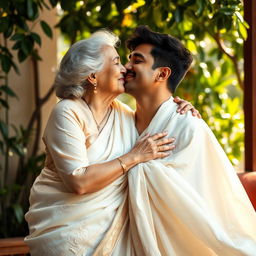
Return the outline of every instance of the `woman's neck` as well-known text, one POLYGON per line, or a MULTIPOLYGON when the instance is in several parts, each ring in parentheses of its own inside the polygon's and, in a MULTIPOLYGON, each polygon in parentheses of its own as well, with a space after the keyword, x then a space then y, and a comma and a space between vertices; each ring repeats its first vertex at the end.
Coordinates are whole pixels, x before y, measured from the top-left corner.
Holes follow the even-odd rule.
POLYGON ((109 109, 111 105, 115 98, 115 96, 107 94, 103 94, 99 92, 95 93, 94 94, 93 90, 87 90, 84 96, 83 95, 83 100, 86 102, 90 109, 92 113, 97 124, 101 123, 101 122, 109 111, 109 109))

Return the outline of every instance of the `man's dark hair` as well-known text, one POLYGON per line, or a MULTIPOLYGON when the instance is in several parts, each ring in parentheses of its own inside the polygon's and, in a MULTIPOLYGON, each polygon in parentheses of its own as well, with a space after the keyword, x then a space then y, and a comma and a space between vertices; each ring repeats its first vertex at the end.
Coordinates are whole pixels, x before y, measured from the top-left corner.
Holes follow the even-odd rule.
POLYGON ((177 87, 188 70, 193 59, 191 54, 189 50, 185 48, 181 42, 178 39, 167 34, 165 34, 154 32, 147 26, 142 25, 137 27, 135 31, 133 36, 126 41, 126 44, 129 50, 132 51, 138 46, 142 44, 150 44, 154 46, 151 52, 154 59, 154 63, 152 67, 154 69, 158 67, 169 67, 171 70, 171 74, 168 80, 168 87, 171 92, 174 93, 177 87))

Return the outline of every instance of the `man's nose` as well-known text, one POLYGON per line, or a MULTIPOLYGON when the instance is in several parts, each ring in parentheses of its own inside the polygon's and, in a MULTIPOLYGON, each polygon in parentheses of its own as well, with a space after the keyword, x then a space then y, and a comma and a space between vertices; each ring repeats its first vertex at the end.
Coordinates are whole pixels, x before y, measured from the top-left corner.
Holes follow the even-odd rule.
POLYGON ((127 70, 132 68, 131 62, 129 60, 125 65, 125 67, 127 70))

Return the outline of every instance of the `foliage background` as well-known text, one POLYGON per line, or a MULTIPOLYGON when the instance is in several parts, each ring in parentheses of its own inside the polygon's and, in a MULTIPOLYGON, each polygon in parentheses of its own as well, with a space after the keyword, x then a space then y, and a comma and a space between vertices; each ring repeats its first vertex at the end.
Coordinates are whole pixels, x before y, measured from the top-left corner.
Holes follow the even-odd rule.
MULTIPOLYGON (((29 154, 23 150, 30 144, 36 145, 40 136, 40 108, 52 91, 41 99, 36 93, 34 97, 38 100, 35 111, 35 117, 31 117, 33 122, 29 126, 12 127, 8 119, 8 98, 17 96, 8 84, 8 74, 13 67, 18 73, 18 67, 13 58, 13 54, 17 54, 20 63, 27 58, 32 58, 35 74, 37 65, 41 58, 37 52, 37 46, 44 47, 38 34, 33 32, 33 24, 39 22, 44 33, 50 37, 52 36, 52 29, 47 25, 47 21, 40 20, 40 12, 44 9, 57 7, 59 15, 57 27, 68 44, 87 37, 93 32, 98 29, 107 27, 120 36, 122 42, 119 52, 124 64, 128 53, 124 45, 125 39, 130 36, 137 25, 146 24, 156 31, 167 33, 179 38, 194 55, 194 61, 193 66, 180 86, 176 94, 194 104, 215 134, 233 164, 238 164, 243 152, 243 134, 244 130, 242 105, 243 85, 243 43, 247 36, 247 25, 243 18, 243 5, 241 0, 110 0, 86 0, 82 1, 72 0, 12 0, 0 2, 0 32, 3 39, 0 48, 0 58, 2 70, 0 90, 0 110, 5 112, 5 118, 0 120, 0 148, 6 163, 1 168, 1 185, 0 189, 1 201, 1 236, 12 236, 23 235, 27 232, 24 226, 23 212, 27 210, 28 189, 24 189, 25 186, 29 187, 43 163, 43 156, 35 147, 33 152, 29 154), (19 155, 20 159, 15 184, 6 184, 5 180, 8 173, 8 162, 10 150, 19 155), (15 42, 12 50, 7 47, 7 39, 15 42), (31 130, 37 134, 36 140, 31 138, 31 130), (10 129, 15 129, 15 136, 10 136, 10 129), (11 226, 16 228, 7 230, 11 226)), ((134 102, 128 95, 121 95, 122 100, 134 106, 134 102)), ((35 82, 35 92, 38 88, 37 80, 35 82)))

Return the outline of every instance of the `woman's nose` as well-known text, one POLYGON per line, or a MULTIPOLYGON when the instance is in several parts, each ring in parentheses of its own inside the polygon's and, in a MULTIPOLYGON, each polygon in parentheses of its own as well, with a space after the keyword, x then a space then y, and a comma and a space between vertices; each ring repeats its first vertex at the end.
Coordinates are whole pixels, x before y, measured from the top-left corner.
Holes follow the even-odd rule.
POLYGON ((125 66, 121 64, 121 71, 122 73, 126 73, 127 70, 126 70, 125 66))

